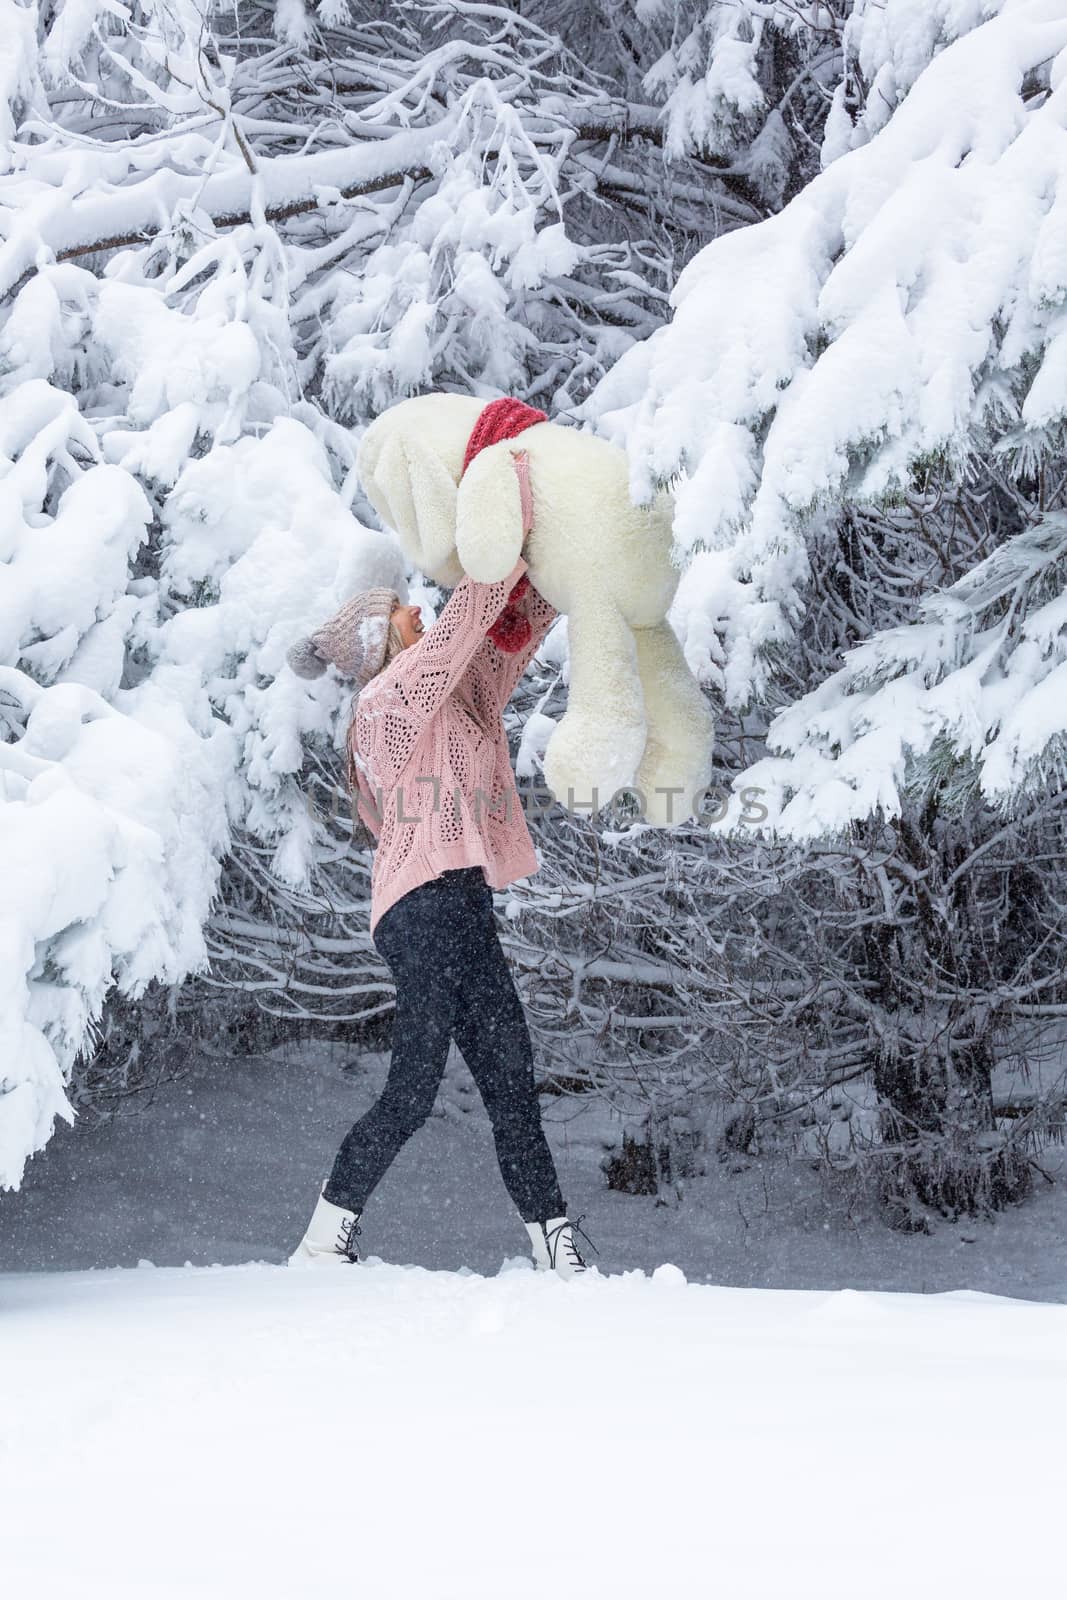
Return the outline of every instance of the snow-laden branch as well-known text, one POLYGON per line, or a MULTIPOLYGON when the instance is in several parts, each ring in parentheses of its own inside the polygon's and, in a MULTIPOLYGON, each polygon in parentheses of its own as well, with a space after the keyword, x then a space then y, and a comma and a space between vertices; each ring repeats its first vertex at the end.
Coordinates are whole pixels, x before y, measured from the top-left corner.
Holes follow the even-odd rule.
POLYGON ((888 818, 901 815, 903 793, 913 771, 933 760, 940 745, 972 763, 983 798, 1005 808, 1047 786, 1055 793, 1063 789, 1067 766, 1067 513, 1055 513, 1006 542, 957 584, 920 600, 916 622, 880 632, 848 653, 843 668, 778 716, 767 735, 772 754, 749 768, 741 781, 758 785, 771 812, 771 827, 804 840, 840 830, 878 810, 888 818))
MULTIPOLYGON (((101 193, 94 185, 72 199, 65 189, 46 186, 20 192, 20 202, 0 249, 0 299, 10 294, 34 268, 49 260, 66 260, 146 241, 171 225, 175 216, 202 213, 218 229, 249 221, 254 204, 267 221, 279 221, 348 198, 389 188, 408 177, 430 176, 430 147, 446 135, 440 126, 367 139, 350 148, 260 160, 256 176, 243 167, 207 176, 181 173, 167 166, 110 193, 101 193)), ((0 208, 5 204, 5 185, 0 179, 0 208)))

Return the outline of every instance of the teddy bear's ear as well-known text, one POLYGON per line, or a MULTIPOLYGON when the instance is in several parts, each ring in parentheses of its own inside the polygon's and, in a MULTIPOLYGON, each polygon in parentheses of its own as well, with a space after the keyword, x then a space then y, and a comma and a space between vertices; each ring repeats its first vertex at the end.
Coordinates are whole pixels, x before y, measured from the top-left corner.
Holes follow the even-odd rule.
POLYGON ((455 548, 457 486, 448 471, 431 451, 400 430, 390 433, 375 456, 372 470, 363 480, 369 499, 396 531, 406 555, 426 572, 446 565, 455 548))
POLYGON ((524 534, 519 480, 507 441, 484 449, 475 456, 460 481, 456 503, 456 550, 465 572, 477 582, 489 583, 502 581, 512 571, 521 552, 524 534))

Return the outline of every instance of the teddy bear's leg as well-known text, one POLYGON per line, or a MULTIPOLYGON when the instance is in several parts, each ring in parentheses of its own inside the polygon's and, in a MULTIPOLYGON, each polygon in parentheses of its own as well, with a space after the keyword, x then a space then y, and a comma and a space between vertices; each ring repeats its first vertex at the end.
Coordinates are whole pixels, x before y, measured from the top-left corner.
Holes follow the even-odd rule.
POLYGON ((693 802, 710 780, 714 725, 709 706, 684 657, 679 641, 668 621, 633 632, 648 725, 647 741, 635 781, 644 798, 645 819, 660 825, 682 821, 693 814, 693 802))
POLYGON ((608 803, 617 789, 632 785, 646 740, 645 713, 633 634, 614 604, 601 593, 572 606, 568 615, 570 669, 568 708, 547 744, 544 760, 544 779, 556 799, 568 809, 588 812, 608 803))

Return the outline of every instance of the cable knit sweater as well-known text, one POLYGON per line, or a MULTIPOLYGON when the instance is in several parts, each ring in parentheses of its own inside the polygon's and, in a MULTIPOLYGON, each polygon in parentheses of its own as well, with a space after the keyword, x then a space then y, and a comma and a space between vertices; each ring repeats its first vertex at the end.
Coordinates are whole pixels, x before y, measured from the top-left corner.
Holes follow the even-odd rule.
POLYGON ((509 576, 496 584, 482 584, 465 577, 456 587, 438 618, 416 643, 403 650, 359 694, 349 732, 349 779, 360 816, 377 840, 371 880, 371 932, 384 913, 408 891, 452 868, 480 865, 490 886, 498 889, 537 870, 538 863, 514 781, 502 712, 557 612, 531 585, 517 603, 531 620, 532 636, 521 651, 505 655, 486 635, 528 564, 521 555, 509 576))

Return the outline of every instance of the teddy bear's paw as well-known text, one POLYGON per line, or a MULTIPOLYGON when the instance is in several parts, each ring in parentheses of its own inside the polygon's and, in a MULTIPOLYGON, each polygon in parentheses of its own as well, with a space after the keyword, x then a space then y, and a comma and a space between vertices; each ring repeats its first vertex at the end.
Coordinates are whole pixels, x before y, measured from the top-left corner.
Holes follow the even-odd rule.
POLYGON ((657 749, 647 750, 637 772, 635 786, 642 794, 644 819, 657 826, 667 826, 684 821, 696 813, 704 788, 708 782, 710 762, 704 759, 687 761, 674 752, 657 749))
POLYGON ((687 697, 696 703, 687 705, 681 696, 678 702, 659 706, 656 718, 651 718, 647 742, 634 785, 642 794, 645 819, 657 826, 667 826, 682 822, 699 813, 703 795, 711 777, 715 722, 700 695, 687 697))
POLYGON ((702 787, 688 782, 684 774, 664 768, 658 768, 650 774, 639 771, 635 784, 643 799, 643 817, 647 822, 660 827, 681 823, 694 813, 693 795, 702 787))
POLYGON ((544 778, 555 799, 569 810, 590 813, 607 804, 618 790, 631 786, 644 748, 646 732, 643 724, 609 722, 604 718, 570 710, 564 715, 548 743, 544 758, 544 778))

